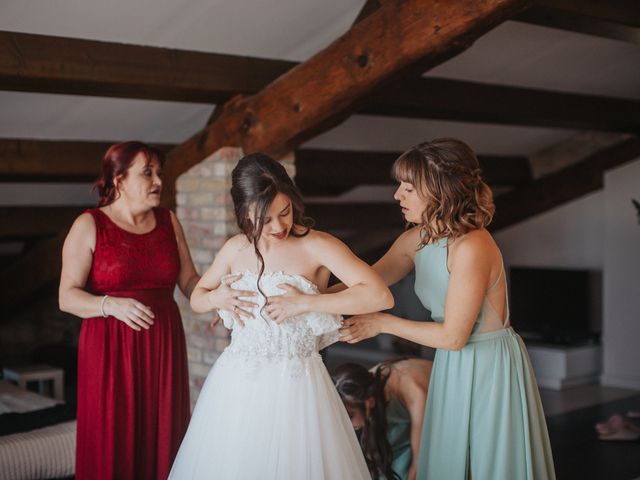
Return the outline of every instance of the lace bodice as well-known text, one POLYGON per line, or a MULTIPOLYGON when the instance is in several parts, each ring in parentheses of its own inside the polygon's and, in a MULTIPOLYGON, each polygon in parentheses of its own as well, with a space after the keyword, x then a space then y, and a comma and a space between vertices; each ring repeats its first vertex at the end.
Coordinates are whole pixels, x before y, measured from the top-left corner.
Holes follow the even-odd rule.
POLYGON ((157 226, 150 232, 143 234, 136 234, 120 228, 99 208, 86 210, 93 216, 96 227, 96 244, 91 268, 87 282, 87 289, 95 294, 114 294, 114 296, 130 296, 130 294, 119 295, 119 292, 127 292, 145 290, 164 290, 163 294, 171 299, 180 270, 180 260, 174 230, 171 222, 170 211, 162 208, 153 209, 157 226))
MULTIPOLYGON (((339 340, 338 330, 341 326, 342 317, 338 315, 318 312, 310 312, 293 317, 280 324, 275 324, 261 308, 265 305, 265 297, 260 296, 245 299, 259 304, 253 311, 253 318, 243 318, 244 327, 237 325, 229 311, 220 310, 219 313, 226 327, 232 329, 231 344, 227 347, 226 352, 262 357, 276 357, 283 358, 306 357, 316 354, 321 349, 339 340)), ((291 275, 281 272, 264 273, 260 280, 260 287, 267 296, 271 296, 286 293, 276 286, 284 283, 294 286, 306 294, 319 294, 317 286, 302 276, 298 275, 291 275)), ((257 285, 257 272, 244 271, 241 278, 232 284, 233 288, 258 292, 257 285)))

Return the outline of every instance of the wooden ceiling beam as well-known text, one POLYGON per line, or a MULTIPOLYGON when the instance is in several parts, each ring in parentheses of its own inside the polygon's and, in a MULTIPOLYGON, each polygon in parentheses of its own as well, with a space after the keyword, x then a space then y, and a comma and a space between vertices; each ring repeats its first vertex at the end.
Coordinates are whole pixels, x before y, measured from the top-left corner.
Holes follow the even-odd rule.
POLYGON ((640 45, 640 11, 637 0, 535 0, 531 8, 518 15, 513 19, 536 25, 560 29, 627 42, 640 45))
MULTIPOLYGON (((0 182, 93 182, 100 172, 100 159, 112 142, 63 141, 0 139, 0 182)), ((305 195, 334 195, 359 185, 389 185, 394 183, 390 176, 391 165, 402 152, 345 151, 341 150, 297 149, 296 154, 296 182, 305 195)), ((532 179, 527 157, 521 156, 499 156, 481 155, 479 158, 484 176, 491 185, 497 186, 525 184, 532 179)), ((154 144, 166 152, 174 146, 165 144, 154 144)))
MULTIPOLYGON (((95 180, 100 172, 102 158, 107 149, 115 142, 76 141, 41 140, 26 139, 0 139, 0 182, 91 182, 95 180)), ((174 145, 160 144, 153 145, 165 151, 169 151, 174 145)))
POLYGON ((359 113, 410 118, 433 119, 558 128, 612 131, 634 133, 640 131, 640 101, 636 100, 549 91, 429 77, 410 79, 381 89, 368 97, 366 104, 359 113))
POLYGON ((49 93, 147 99, 205 103, 220 103, 239 93, 255 93, 275 79, 295 66, 295 62, 135 45, 13 32, 0 31, 0 89, 49 93))
MULTIPOLYGON (((504 228, 549 210, 565 203, 602 188, 604 171, 640 157, 640 139, 634 137, 590 156, 581 162, 544 177, 530 184, 496 197, 496 215, 491 227, 494 231, 504 228)), ((399 229, 405 224, 396 203, 309 203, 307 207, 307 214, 316 220, 317 227, 324 230, 357 229, 399 229), (359 219, 356 225, 353 218, 359 219)), ((0 237, 4 240, 52 235, 68 227, 74 218, 83 211, 83 207, 1 207, 0 212, 0 237)))
MULTIPOLYGON (((69 38, 7 32, 0 32, 0 89, 12 90, 212 103, 222 102, 238 94, 253 94, 300 64, 293 62, 92 41, 69 38)), ((383 86, 357 102, 352 111, 373 115, 566 128, 632 132, 640 132, 640 101, 511 87, 429 77, 416 79, 402 77, 401 81, 383 86)), ((341 62, 353 62, 356 57, 364 61, 379 61, 367 55, 358 57, 357 50, 368 50, 363 45, 356 45, 351 57, 342 57, 341 62)), ((435 63, 459 51, 461 46, 432 56, 435 63)), ((383 7, 371 1, 374 9, 359 21, 354 29, 383 7)), ((212 124, 224 110, 217 106, 208 124, 212 124)), ((371 67, 359 67, 363 74, 371 67)))
MULTIPOLYGON (((68 229, 78 215, 82 213, 87 207, 63 206, 50 207, 46 206, 12 206, 8 207, 0 207, 0 241, 19 240, 49 236, 53 236, 62 230, 68 229)), ((316 220, 316 226, 322 230, 338 230, 347 228, 372 229, 379 227, 401 227, 404 223, 398 206, 395 202, 389 203, 307 203, 305 213, 316 220), (358 225, 353 224, 353 218, 358 218, 358 225)))
POLYGON ((551 174, 544 176, 530 184, 498 196, 495 200, 496 208, 496 214, 490 228, 495 231, 511 226, 552 209, 602 188, 604 173, 608 170, 640 157, 640 138, 632 137, 613 146, 591 155, 582 161, 551 174))
MULTIPOLYGON (((296 183, 305 195, 334 195, 342 193, 359 185, 392 185, 396 182, 391 177, 390 172, 392 164, 402 152, 375 152, 341 151, 310 149, 298 149, 295 156, 296 168, 296 183)), ((526 184, 532 180, 531 171, 527 157, 521 156, 502 156, 480 155, 479 159, 485 180, 492 186, 513 186, 526 184)))

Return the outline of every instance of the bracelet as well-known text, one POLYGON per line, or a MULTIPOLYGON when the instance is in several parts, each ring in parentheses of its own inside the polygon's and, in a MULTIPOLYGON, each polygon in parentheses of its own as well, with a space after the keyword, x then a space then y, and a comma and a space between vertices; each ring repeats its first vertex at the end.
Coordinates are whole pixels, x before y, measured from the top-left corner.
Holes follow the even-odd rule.
POLYGON ((100 307, 100 311, 103 317, 106 318, 108 317, 104 310, 104 305, 106 300, 109 296, 108 295, 104 295, 101 301, 100 307))

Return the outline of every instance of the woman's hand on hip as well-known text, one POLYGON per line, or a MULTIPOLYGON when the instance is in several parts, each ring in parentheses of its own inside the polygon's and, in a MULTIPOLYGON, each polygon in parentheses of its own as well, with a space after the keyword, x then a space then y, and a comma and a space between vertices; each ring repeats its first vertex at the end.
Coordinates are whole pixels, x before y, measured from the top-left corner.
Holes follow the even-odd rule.
POLYGON ((265 310, 269 316, 275 323, 279 324, 283 322, 287 319, 306 312, 307 311, 306 302, 307 295, 295 287, 287 284, 279 284, 278 287, 286 292, 279 295, 268 297, 265 310))
POLYGON ((343 326, 340 330, 340 341, 350 343, 356 343, 369 338, 376 336, 382 332, 382 322, 383 324, 385 314, 377 312, 368 314, 356 315, 344 320, 343 326))
POLYGON ((131 328, 137 331, 143 329, 147 330, 153 325, 155 316, 150 308, 137 300, 132 298, 114 297, 108 296, 104 302, 104 310, 105 314, 112 316, 123 322, 131 328))

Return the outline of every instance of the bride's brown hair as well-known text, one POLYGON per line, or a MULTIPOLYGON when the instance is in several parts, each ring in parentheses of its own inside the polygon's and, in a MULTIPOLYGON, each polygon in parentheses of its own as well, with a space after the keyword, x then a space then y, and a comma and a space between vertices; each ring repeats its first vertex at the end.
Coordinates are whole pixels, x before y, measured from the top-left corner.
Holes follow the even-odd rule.
POLYGON ((314 223, 312 219, 304 215, 304 205, 299 191, 281 164, 265 154, 257 152, 243 157, 232 171, 232 183, 231 192, 237 224, 239 228, 253 246, 259 263, 258 282, 258 289, 264 297, 259 281, 265 269, 264 259, 258 247, 258 241, 261 236, 267 211, 273 200, 279 192, 290 198, 293 215, 293 225, 289 234, 295 237, 301 237, 307 235, 314 223), (296 231, 296 227, 302 227, 302 231, 296 231), (254 220, 251 220, 250 211, 254 220))
POLYGON ((478 160, 472 149, 464 142, 451 138, 440 138, 414 146, 401 155, 393 164, 392 175, 397 181, 410 183, 416 188, 418 193, 427 203, 420 224, 422 236, 421 246, 449 237, 455 239, 470 231, 486 227, 492 220, 495 210, 491 188, 483 181, 478 160))

